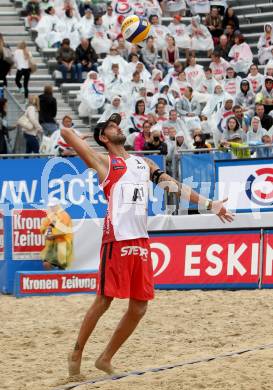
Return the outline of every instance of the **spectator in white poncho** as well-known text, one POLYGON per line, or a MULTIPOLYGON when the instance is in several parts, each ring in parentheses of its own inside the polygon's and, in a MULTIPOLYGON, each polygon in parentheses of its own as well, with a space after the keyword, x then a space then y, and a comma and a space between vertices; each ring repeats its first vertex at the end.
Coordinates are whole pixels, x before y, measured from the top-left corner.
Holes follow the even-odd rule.
POLYGON ((199 85, 205 80, 205 76, 204 71, 202 66, 196 63, 196 59, 194 55, 190 55, 192 56, 189 56, 186 62, 187 67, 186 65, 185 72, 187 81, 191 86, 194 90, 199 88, 199 85))
POLYGON ((187 32, 186 26, 182 23, 181 22, 181 16, 176 14, 173 18, 172 22, 169 24, 168 28, 171 34, 174 38, 178 47, 182 49, 185 49, 186 53, 187 56, 189 51, 191 47, 191 39, 187 32))
POLYGON ((247 132, 246 139, 247 139, 247 143, 248 145, 260 143, 262 142, 262 138, 263 136, 268 134, 268 131, 262 127, 260 118, 258 116, 254 116, 251 121, 251 124, 247 132))
POLYGON ((209 0, 186 0, 187 4, 189 7, 192 15, 201 14, 208 14, 210 11, 210 4, 209 0))
POLYGON ((102 115, 99 120, 99 122, 105 121, 114 113, 118 113, 121 117, 122 119, 120 125, 121 128, 126 128, 127 124, 127 113, 128 109, 126 105, 123 101, 121 97, 122 96, 116 95, 112 97, 110 104, 107 105, 102 115))
POLYGON ((41 50, 42 49, 50 47, 54 47, 59 41, 60 44, 60 34, 55 31, 59 20, 55 13, 55 9, 51 6, 46 9, 44 14, 42 15, 40 20, 36 26, 34 30, 39 34, 35 40, 35 42, 41 50))
POLYGON ((83 84, 82 83, 81 89, 79 94, 79 98, 81 102, 79 106, 78 111, 80 116, 88 116, 95 112, 99 109, 103 107, 105 102, 105 85, 102 79, 98 78, 98 73, 94 71, 90 71, 87 75, 87 77, 83 84))
POLYGON ((105 54, 109 52, 110 48, 112 45, 112 40, 108 38, 107 31, 106 27, 103 25, 103 21, 101 16, 96 16, 94 19, 94 24, 92 27, 92 38, 93 36, 91 43, 97 54, 105 54))
POLYGON ((235 43, 232 47, 228 55, 232 60, 231 59, 230 64, 234 69, 235 71, 239 76, 246 77, 247 74, 251 64, 252 64, 253 60, 253 55, 249 46, 245 41, 244 35, 240 34, 236 34, 235 39, 235 43))
POLYGON ((264 76, 260 73, 259 72, 257 65, 253 64, 252 64, 249 69, 250 73, 248 74, 247 79, 251 82, 253 90, 253 91, 255 94, 259 92, 261 89, 263 85, 264 80, 264 76))
POLYGON ((78 28, 78 21, 76 17, 75 18, 73 9, 70 8, 65 11, 65 15, 61 18, 59 20, 56 27, 57 32, 59 32, 60 36, 60 42, 62 42, 66 38, 70 40, 70 45, 72 49, 76 49, 76 48, 80 43, 80 34, 78 28))
MULTIPOLYGON (((124 78, 128 77, 128 63, 124 59, 119 53, 115 44, 111 44, 110 51, 108 55, 103 59, 102 64, 100 68, 100 71, 102 75, 102 77, 107 77, 107 76, 111 70, 113 64, 118 64, 119 66, 119 72, 120 76, 124 78)), ((92 43, 93 45, 93 41, 92 39, 92 43)))
POLYGON ((259 63, 263 65, 264 64, 270 59, 272 59, 273 39, 273 33, 272 24, 267 22, 264 26, 264 33, 260 36, 257 47, 258 47, 258 57, 259 63))
POLYGON ((81 19, 78 26, 78 29, 80 33, 80 37, 83 38, 90 39, 92 36, 92 28, 94 21, 94 19, 91 8, 86 8, 85 10, 85 14, 81 19))
POLYGON ((151 15, 149 20, 151 24, 150 35, 154 37, 155 47, 156 45, 157 50, 161 50, 167 46, 166 42, 166 38, 169 33, 170 35, 170 33, 169 29, 165 26, 159 23, 159 17, 155 15, 151 15))
POLYGON ((163 0, 162 4, 164 11, 164 13, 166 13, 171 16, 176 15, 184 15, 186 10, 186 4, 184 0, 163 0))
POLYGON ((213 41, 210 33, 207 27, 201 24, 201 20, 199 15, 192 17, 190 25, 187 28, 187 32, 191 38, 191 49, 194 51, 207 51, 209 57, 214 47, 213 41))
POLYGON ((106 28, 107 31, 113 28, 116 23, 117 19, 117 15, 114 14, 113 9, 111 2, 110 1, 107 5, 106 13, 102 16, 102 20, 103 24, 106 28))

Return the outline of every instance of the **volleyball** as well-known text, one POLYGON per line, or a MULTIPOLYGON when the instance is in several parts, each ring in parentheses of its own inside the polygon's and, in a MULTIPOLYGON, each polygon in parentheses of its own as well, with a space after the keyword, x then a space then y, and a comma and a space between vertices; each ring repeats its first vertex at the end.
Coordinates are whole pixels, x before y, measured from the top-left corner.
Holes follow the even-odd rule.
POLYGON ((129 42, 134 44, 138 44, 142 42, 148 37, 150 30, 151 26, 147 19, 140 17, 136 15, 133 15, 126 17, 122 23, 121 28, 121 32, 125 40, 129 42))

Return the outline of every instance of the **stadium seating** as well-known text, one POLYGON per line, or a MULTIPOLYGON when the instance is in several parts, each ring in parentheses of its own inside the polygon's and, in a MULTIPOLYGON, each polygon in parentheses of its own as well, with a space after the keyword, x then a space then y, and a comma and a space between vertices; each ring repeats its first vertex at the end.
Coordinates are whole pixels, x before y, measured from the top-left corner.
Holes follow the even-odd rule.
MULTIPOLYGON (((80 119, 77 113, 77 108, 79 104, 77 97, 77 93, 80 88, 80 84, 63 84, 60 88, 56 86, 53 76, 57 64, 55 59, 56 49, 45 49, 39 53, 32 39, 31 33, 25 29, 24 20, 20 15, 24 2, 21 0, 4 0, 0 2, 0 17, 1 31, 4 35, 6 41, 13 49, 22 40, 26 41, 38 66, 37 72, 31 76, 29 87, 30 93, 41 94, 44 84, 50 84, 55 85, 54 91, 58 101, 58 110, 57 119, 60 119, 64 113, 70 113, 78 130, 85 132, 89 130, 89 122, 84 118, 80 119)), ((265 22, 271 22, 273 7, 273 2, 266 2, 263 0, 254 0, 253 4, 246 0, 232 0, 228 3, 232 5, 240 21, 240 29, 245 36, 254 54, 254 60, 257 64, 257 43, 264 26, 265 22)), ((202 65, 208 65, 210 61, 205 52, 197 52, 198 62, 202 65)), ((8 77, 10 90, 16 93, 16 88, 14 83, 15 75, 14 69, 8 77)), ((162 23, 167 25, 171 22, 171 17, 162 17, 162 23)), ((183 18, 183 23, 188 24, 190 19, 190 14, 183 18)), ((91 118, 93 123, 98 119, 97 115, 91 118)), ((181 60, 185 60, 181 51, 180 56, 181 60)), ((259 66, 260 71, 263 72, 263 66, 259 66)))

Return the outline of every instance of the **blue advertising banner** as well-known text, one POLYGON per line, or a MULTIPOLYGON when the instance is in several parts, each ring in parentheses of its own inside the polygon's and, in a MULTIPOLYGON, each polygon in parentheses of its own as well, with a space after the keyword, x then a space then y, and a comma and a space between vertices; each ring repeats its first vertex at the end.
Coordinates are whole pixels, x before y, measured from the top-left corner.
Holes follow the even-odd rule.
MULTIPOLYGON (((201 154, 188 154, 182 155, 180 160, 181 174, 181 182, 190 186, 197 192, 208 198, 213 198, 214 192, 215 177, 214 172, 214 156, 210 153, 203 153, 201 154)), ((189 203, 186 201, 181 201, 181 207, 185 209, 190 208, 197 208, 196 204, 189 203)))
POLYGON ((264 212, 273 211, 273 161, 271 157, 266 159, 251 159, 224 161, 216 161, 215 163, 216 171, 217 191, 216 195, 219 199, 228 198, 226 205, 227 208, 238 213, 247 212, 264 212))
MULTIPOLYGON (((1 160, 0 181, 0 204, 2 204, 6 215, 11 208, 21 209, 25 207, 29 208, 30 206, 40 208, 47 204, 49 195, 59 198, 69 214, 73 218, 101 218, 105 215, 107 204, 103 193, 99 187, 98 178, 95 171, 88 169, 82 160, 78 158, 63 158, 57 157, 54 158, 5 159, 1 160)), ((157 190, 154 197, 154 188, 151 182, 149 215, 153 215, 163 208, 163 191, 157 190), (152 203, 158 203, 154 207, 152 203)), ((154 161, 163 170, 164 166, 163 156, 159 156, 153 155, 148 157, 154 161)))

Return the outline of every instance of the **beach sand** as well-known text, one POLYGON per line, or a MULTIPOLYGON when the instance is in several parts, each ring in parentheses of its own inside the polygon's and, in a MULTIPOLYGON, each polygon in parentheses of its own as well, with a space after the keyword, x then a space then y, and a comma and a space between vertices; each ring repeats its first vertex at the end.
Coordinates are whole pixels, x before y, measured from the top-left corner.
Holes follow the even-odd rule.
MULTIPOLYGON (((273 343, 273 290, 248 291, 157 291, 155 300, 150 304, 146 315, 135 332, 114 358, 113 363, 118 372, 137 370, 171 364, 181 363, 193 359, 214 356, 221 353, 273 343)), ((19 299, 9 296, 0 295, 0 390, 39 390, 60 388, 66 384, 74 381, 100 378, 105 375, 94 368, 94 361, 103 349, 119 319, 126 309, 127 301, 115 301, 109 310, 100 321, 86 348, 82 364, 82 375, 78 378, 67 378, 67 353, 74 345, 80 324, 87 309, 94 299, 93 295, 81 295, 54 297, 36 297, 19 299)), ((154 389, 187 390, 203 389, 210 390, 273 390, 273 348, 250 352, 240 355, 195 364, 160 372, 128 377, 117 381, 105 381, 94 385, 88 384, 77 386, 76 390, 102 389, 106 390, 150 390, 154 389)))

